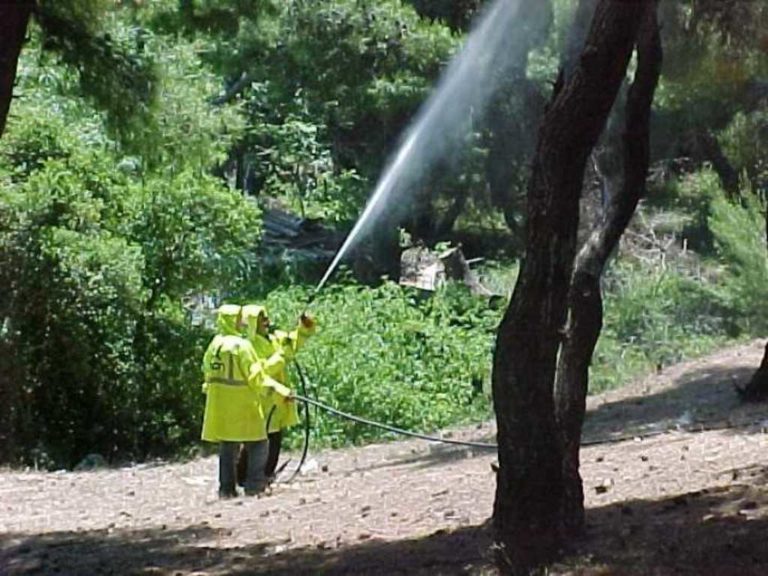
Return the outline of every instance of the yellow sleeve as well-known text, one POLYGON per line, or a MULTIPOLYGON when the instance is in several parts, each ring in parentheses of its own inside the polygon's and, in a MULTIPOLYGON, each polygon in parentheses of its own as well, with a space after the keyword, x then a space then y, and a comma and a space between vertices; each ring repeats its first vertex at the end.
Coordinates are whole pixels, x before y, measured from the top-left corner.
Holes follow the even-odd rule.
POLYGON ((291 395, 291 390, 267 374, 264 370, 261 362, 255 362, 251 367, 251 371, 248 381, 249 385, 255 390, 261 393, 262 396, 266 396, 272 392, 276 393, 283 397, 287 397, 291 395))
POLYGON ((201 370, 205 378, 207 375, 207 369, 209 365, 211 357, 213 356, 213 351, 214 347, 215 339, 209 344, 204 354, 203 360, 201 366, 201 370))
POLYGON ((284 371, 286 366, 286 361, 285 356, 282 351, 278 349, 267 359, 260 361, 262 369, 267 376, 276 377, 284 371))
POLYGON ((299 321, 296 328, 289 333, 290 343, 293 353, 296 353, 304 344, 307 339, 316 333, 317 325, 316 321, 310 328, 306 327, 299 321))
POLYGON ((263 373, 260 366, 260 362, 253 348, 250 344, 241 350, 239 357, 239 368, 246 380, 249 387, 257 393, 263 393, 263 373))

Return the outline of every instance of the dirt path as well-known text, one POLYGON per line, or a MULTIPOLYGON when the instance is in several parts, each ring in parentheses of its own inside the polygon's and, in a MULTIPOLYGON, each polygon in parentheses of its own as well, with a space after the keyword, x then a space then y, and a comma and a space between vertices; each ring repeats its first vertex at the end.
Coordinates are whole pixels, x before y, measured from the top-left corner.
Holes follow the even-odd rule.
MULTIPOLYGON (((219 501, 216 497, 216 458, 206 458, 182 464, 160 464, 78 473, 0 472, 0 575, 37 574, 130 574, 178 576, 232 574, 490 574, 486 521, 491 515, 495 485, 491 454, 415 440, 314 454, 309 459, 313 469, 292 484, 277 485, 271 497, 219 501)), ((589 524, 588 537, 578 544, 578 554, 554 569, 552 574, 768 574, 768 405, 740 407, 731 386, 744 381, 761 360, 762 344, 755 343, 723 351, 704 359, 675 366, 639 383, 590 399, 582 461, 589 524)), ((453 431, 453 437, 492 441, 495 432, 490 424, 453 431)))

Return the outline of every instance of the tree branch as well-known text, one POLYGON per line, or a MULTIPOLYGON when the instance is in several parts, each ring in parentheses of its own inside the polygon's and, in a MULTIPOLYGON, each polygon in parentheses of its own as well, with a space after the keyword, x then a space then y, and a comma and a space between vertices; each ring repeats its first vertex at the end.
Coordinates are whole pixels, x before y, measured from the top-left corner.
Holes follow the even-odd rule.
POLYGON ((218 106, 223 105, 231 101, 250 85, 252 81, 252 77, 250 73, 242 72, 241 77, 227 89, 225 93, 212 99, 211 104, 218 106))
POLYGON ((0 5, 0 138, 4 132, 13 94, 13 89, 15 81, 19 56, 25 39, 27 27, 34 5, 32 0, 17 0, 9 2, 5 2, 0 5))

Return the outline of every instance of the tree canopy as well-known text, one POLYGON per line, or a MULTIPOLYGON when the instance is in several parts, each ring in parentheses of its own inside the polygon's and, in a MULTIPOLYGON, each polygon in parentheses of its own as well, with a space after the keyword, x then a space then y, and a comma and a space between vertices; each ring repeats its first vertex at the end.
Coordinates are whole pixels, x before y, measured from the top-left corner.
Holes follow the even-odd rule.
MULTIPOLYGON (((765 192, 768 181, 768 8, 763 2, 685 0, 658 3, 659 34, 646 15, 652 0, 627 4, 618 0, 519 0, 513 34, 520 45, 485 109, 463 110, 457 153, 441 158, 397 209, 403 219, 383 222, 386 234, 361 249, 314 307, 331 319, 306 358, 325 400, 406 427, 428 429, 490 414, 486 395, 492 390, 499 420, 501 454, 496 519, 499 541, 515 549, 522 566, 549 558, 567 533, 584 523, 577 457, 584 397, 595 386, 618 381, 736 336, 764 334, 766 293, 765 192), (402 247, 441 250, 460 244, 494 295, 483 300, 452 284, 429 296, 379 276, 397 269, 402 247), (530 486, 550 485, 549 500, 530 486), (509 536, 522 525, 527 536, 509 536), (659 71, 659 40, 665 58, 659 71)), ((379 177, 451 59, 461 50, 487 2, 439 0, 160 0, 156 1, 40 0, 0 6, 0 285, 0 403, 0 461, 70 468, 91 451, 116 462, 179 453, 197 444, 201 406, 199 360, 212 330, 205 317, 214 302, 265 300, 283 325, 302 311, 327 255, 264 240, 265 212, 294 212, 333 249, 358 217, 379 177)), ((361 441, 376 435, 320 417, 317 428, 330 444, 361 441)))

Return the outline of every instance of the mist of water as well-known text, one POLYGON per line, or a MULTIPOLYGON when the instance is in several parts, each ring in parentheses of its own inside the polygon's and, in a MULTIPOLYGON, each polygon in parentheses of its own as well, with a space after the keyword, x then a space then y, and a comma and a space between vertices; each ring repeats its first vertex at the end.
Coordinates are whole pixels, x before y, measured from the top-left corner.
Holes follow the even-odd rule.
POLYGON ((452 59, 433 92, 420 109, 405 135, 403 142, 384 171, 366 207, 317 286, 315 293, 319 292, 347 252, 369 234, 375 222, 388 208, 403 204, 425 174, 435 167, 436 162, 452 153, 464 140, 467 130, 471 128, 470 117, 482 115, 491 97, 510 72, 510 66, 520 59, 520 52, 527 49, 524 39, 526 22, 518 16, 521 0, 496 0, 482 14, 470 33, 462 50, 452 59))

